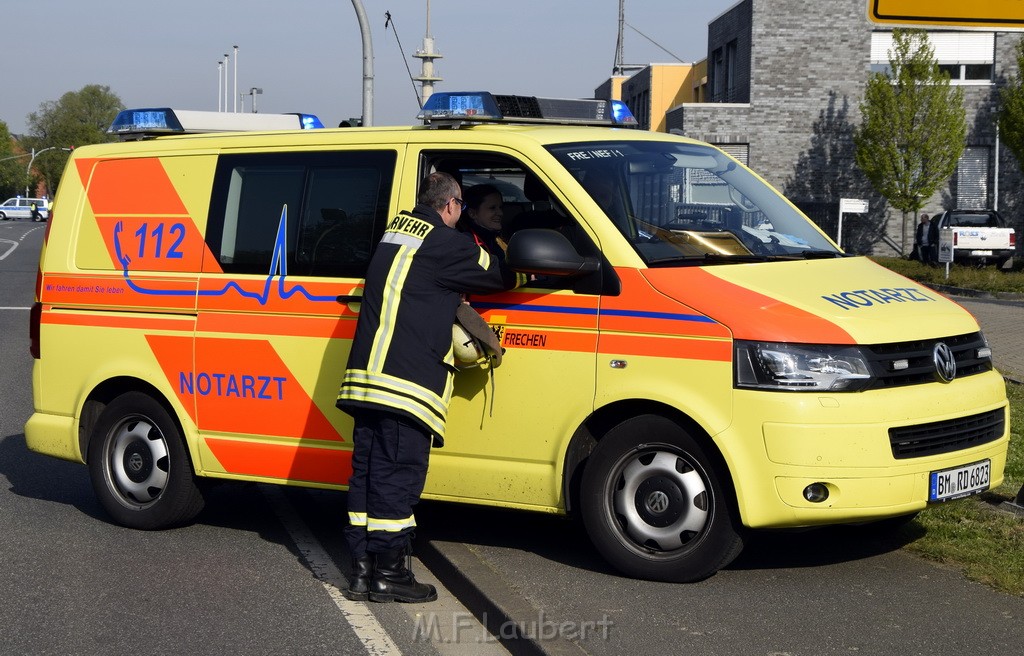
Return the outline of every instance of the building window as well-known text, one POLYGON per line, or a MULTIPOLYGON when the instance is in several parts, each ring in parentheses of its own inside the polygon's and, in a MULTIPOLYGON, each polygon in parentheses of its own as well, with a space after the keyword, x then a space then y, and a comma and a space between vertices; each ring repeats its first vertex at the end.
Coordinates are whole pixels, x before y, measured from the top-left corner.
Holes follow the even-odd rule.
POLYGON ((711 57, 711 79, 712 95, 711 102, 735 102, 737 91, 736 87, 737 79, 736 67, 738 46, 736 40, 732 40, 723 47, 714 50, 711 57))
POLYGON ((966 209, 988 209, 988 190, 989 148, 984 146, 967 146, 958 161, 956 173, 956 202, 957 208, 966 209))
MULTIPOLYGON (((940 70, 948 73, 952 84, 991 84, 994 70, 995 35, 990 32, 928 32, 928 38, 940 70)), ((892 46, 892 32, 886 31, 872 33, 871 56, 871 71, 886 74, 890 74, 889 59, 889 52, 892 46)))

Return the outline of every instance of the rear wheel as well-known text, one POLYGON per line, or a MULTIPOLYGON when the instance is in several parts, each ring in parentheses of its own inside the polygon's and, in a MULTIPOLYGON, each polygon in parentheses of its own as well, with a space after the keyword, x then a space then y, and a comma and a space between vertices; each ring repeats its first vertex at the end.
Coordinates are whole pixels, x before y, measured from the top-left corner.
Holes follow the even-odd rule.
POLYGON ((103 506, 116 522, 125 526, 142 529, 157 529, 183 524, 192 519, 203 508, 203 498, 197 485, 181 432, 174 421, 162 405, 148 395, 138 392, 129 392, 116 398, 104 409, 93 431, 88 448, 88 465, 94 490, 103 506))
POLYGON ((598 551, 616 568, 629 576, 656 580, 686 582, 704 579, 728 564, 741 552, 743 544, 739 526, 717 470, 699 443, 684 429, 667 418, 654 415, 643 415, 625 421, 614 428, 600 441, 588 460, 582 480, 581 511, 588 534, 598 551))

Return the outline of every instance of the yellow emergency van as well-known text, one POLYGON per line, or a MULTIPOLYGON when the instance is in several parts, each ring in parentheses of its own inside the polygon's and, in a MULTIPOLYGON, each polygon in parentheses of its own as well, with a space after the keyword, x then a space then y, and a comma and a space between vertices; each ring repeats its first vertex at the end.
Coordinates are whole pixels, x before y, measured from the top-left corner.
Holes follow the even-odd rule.
POLYGON ((506 349, 500 369, 458 371, 444 446, 432 454, 424 498, 581 516, 596 548, 620 571, 636 577, 690 582, 711 575, 739 554, 747 529, 865 522, 910 516, 931 505, 980 492, 1002 482, 1009 433, 1008 403, 987 342, 970 314, 943 296, 861 257, 850 257, 770 185, 718 148, 678 136, 637 130, 622 103, 447 92, 431 97, 416 127, 319 129, 309 116, 276 117, 273 131, 257 131, 254 118, 237 133, 224 115, 204 128, 202 114, 156 109, 125 111, 111 128, 124 142, 75 148, 59 188, 41 257, 32 326, 34 412, 24 430, 31 450, 87 464, 95 491, 115 522, 151 530, 189 522, 202 508, 201 477, 344 489, 350 472, 352 420, 334 406, 356 320, 366 263, 391 217, 415 205, 416 184, 429 171, 447 171, 469 186, 488 182, 502 190, 509 265, 534 280, 512 291, 470 299, 506 349))

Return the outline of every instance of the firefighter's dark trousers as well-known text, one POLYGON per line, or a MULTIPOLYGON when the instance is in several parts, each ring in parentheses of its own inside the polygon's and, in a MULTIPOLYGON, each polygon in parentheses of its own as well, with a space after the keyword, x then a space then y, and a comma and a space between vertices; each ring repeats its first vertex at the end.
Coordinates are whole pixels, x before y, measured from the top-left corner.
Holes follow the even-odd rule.
POLYGON ((412 509, 418 501, 424 486, 432 437, 420 424, 399 414, 364 409, 354 415, 352 474, 349 483, 348 501, 349 523, 345 533, 351 556, 357 558, 366 553, 384 553, 407 547, 416 524, 412 509))

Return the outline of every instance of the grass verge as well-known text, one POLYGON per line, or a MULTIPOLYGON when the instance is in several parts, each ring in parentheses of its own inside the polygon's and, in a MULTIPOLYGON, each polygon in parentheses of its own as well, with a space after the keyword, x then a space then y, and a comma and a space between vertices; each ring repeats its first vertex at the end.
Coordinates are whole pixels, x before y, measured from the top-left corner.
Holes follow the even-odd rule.
POLYGON ((912 524, 900 529, 916 536, 904 548, 926 558, 961 569, 968 577, 1013 595, 1024 596, 1024 517, 998 509, 1001 503, 1014 500, 1024 481, 1024 445, 1021 440, 1020 427, 1024 425, 1024 386, 1007 383, 1011 410, 1011 437, 1004 481, 1001 486, 973 498, 937 505, 919 514, 912 524))
POLYGON ((886 258, 873 256, 874 261, 900 274, 929 286, 944 285, 993 293, 1024 293, 1024 262, 1018 262, 1012 271, 1002 271, 994 266, 975 267, 958 264, 952 264, 947 278, 944 264, 934 267, 927 266, 917 261, 894 257, 886 258))
MULTIPOLYGON (((1024 386, 1007 383, 1007 394, 1010 404, 1011 435, 1004 480, 999 487, 972 498, 938 505, 919 514, 914 521, 900 529, 906 540, 904 548, 928 559, 960 569, 968 577, 1010 594, 1024 597, 1024 517, 999 508, 1004 502, 1013 501, 1024 484, 1024 445, 1020 434, 1024 423, 1024 386)), ((1013 271, 1001 271, 992 266, 981 268, 951 264, 948 278, 944 265, 929 267, 919 262, 900 258, 871 258, 894 271, 926 285, 944 285, 992 293, 1024 293, 1024 263, 1018 261, 1013 271)))

